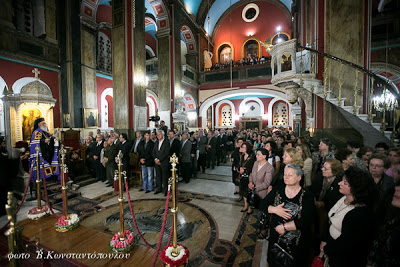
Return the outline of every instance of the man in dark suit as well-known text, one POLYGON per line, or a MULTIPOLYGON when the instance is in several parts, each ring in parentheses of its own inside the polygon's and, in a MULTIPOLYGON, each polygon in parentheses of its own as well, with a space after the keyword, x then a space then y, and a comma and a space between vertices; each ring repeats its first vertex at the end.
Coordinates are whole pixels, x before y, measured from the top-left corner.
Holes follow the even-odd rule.
POLYGON ((156 183, 158 188, 155 194, 163 192, 166 197, 168 189, 168 181, 169 173, 168 169, 170 144, 164 136, 164 131, 160 129, 157 133, 157 140, 154 145, 153 152, 153 156, 155 164, 156 170, 156 183))
POLYGON ((102 168, 104 168, 100 162, 101 151, 103 148, 103 139, 101 134, 97 134, 96 138, 96 142, 94 146, 93 153, 93 157, 97 180, 97 181, 101 180, 103 182, 105 181, 105 177, 103 177, 102 172, 102 168))
POLYGON ((220 134, 221 140, 220 147, 221 153, 221 157, 220 162, 226 163, 227 143, 227 136, 224 129, 221 130, 221 136, 220 134))
POLYGON ((178 158, 180 153, 181 147, 181 145, 179 140, 175 138, 175 135, 173 130, 170 130, 168 133, 168 138, 170 146, 170 156, 171 156, 175 153, 178 158))
POLYGON ((145 132, 144 134, 144 138, 145 139, 140 142, 137 151, 138 149, 138 158, 141 164, 142 172, 142 188, 138 191, 142 191, 146 190, 145 193, 150 193, 153 189, 153 184, 154 164, 154 160, 152 152, 153 152, 154 147, 154 143, 150 138, 150 132, 145 132))
POLYGON ((218 130, 215 130, 214 132, 214 136, 216 139, 216 161, 218 167, 219 165, 222 157, 221 144, 221 136, 218 130))
POLYGON ((88 136, 87 136, 85 140, 86 152, 85 150, 86 160, 86 165, 92 177, 95 177, 96 173, 95 172, 95 162, 93 156, 94 148, 94 144, 92 141, 92 137, 88 136))
POLYGON ((130 153, 138 153, 137 149, 139 144, 143 139, 142 137, 142 133, 139 131, 136 132, 136 137, 134 141, 133 142, 133 143, 130 153))
POLYGON ((127 140, 127 134, 125 133, 121 133, 119 137, 119 141, 120 141, 118 148, 118 152, 119 150, 121 151, 123 156, 122 161, 122 171, 126 171, 126 172, 128 183, 129 185, 129 170, 130 156, 129 154, 132 146, 129 140, 127 140))
POLYGON ((108 146, 105 149, 104 153, 104 157, 106 172, 106 176, 108 181, 107 186, 114 186, 114 171, 116 170, 117 166, 116 162, 115 161, 115 156, 116 158, 118 152, 117 147, 114 143, 114 137, 110 137, 107 142, 108 142, 108 146))
POLYGON ((199 155, 198 162, 198 170, 199 172, 201 167, 203 173, 205 172, 206 162, 207 157, 206 146, 208 141, 206 136, 204 136, 204 134, 203 130, 201 130, 199 131, 198 144, 199 155))
POLYGON ((179 161, 180 163, 182 177, 185 182, 185 183, 189 183, 191 175, 191 171, 190 167, 191 161, 191 155, 192 143, 188 138, 188 134, 184 133, 182 136, 181 146, 180 157, 179 161))
POLYGON ((211 131, 210 133, 209 131, 208 136, 206 148, 207 152, 207 168, 210 168, 210 164, 211 165, 211 169, 214 169, 215 164, 216 146, 216 137, 213 136, 211 131))

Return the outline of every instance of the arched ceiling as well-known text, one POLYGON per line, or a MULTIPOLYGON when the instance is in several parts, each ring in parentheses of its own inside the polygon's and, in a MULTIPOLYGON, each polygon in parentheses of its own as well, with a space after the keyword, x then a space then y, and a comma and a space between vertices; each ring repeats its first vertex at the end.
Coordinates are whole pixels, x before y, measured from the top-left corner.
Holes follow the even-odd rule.
MULTIPOLYGON (((209 11, 205 17, 205 19, 203 23, 203 26, 206 32, 210 35, 213 33, 214 28, 222 15, 232 6, 240 1, 244 3, 248 1, 232 0, 215 0, 210 7, 209 11), (210 18, 209 23, 208 21, 208 17, 210 18)), ((291 10, 292 0, 277 0, 277 1, 282 3, 283 4, 287 7, 289 11, 291 10)))

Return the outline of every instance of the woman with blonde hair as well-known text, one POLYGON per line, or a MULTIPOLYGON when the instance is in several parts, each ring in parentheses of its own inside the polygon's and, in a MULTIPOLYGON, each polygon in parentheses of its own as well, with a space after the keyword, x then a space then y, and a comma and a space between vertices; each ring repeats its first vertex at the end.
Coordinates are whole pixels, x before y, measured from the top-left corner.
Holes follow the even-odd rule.
MULTIPOLYGON (((303 168, 304 164, 304 162, 300 153, 294 148, 286 148, 284 151, 282 158, 283 162, 283 167, 281 167, 280 171, 275 175, 271 183, 268 193, 273 187, 278 186, 284 186, 283 175, 284 166, 288 164, 294 164, 300 167, 301 168, 303 168)), ((302 179, 302 187, 304 183, 304 179, 302 179)))
POLYGON ((296 149, 301 155, 304 162, 303 172, 304 174, 305 182, 305 186, 311 186, 311 180, 312 164, 312 160, 310 151, 308 146, 303 143, 296 145, 296 149))

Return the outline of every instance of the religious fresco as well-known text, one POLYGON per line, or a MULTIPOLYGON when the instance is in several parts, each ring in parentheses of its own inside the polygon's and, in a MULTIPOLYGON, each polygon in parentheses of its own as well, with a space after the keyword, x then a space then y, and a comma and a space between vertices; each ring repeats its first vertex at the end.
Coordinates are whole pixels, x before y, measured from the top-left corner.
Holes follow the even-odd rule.
POLYGON ((98 126, 98 110, 96 109, 86 109, 85 107, 84 112, 84 127, 87 128, 97 128, 98 126))
POLYGON ((28 109, 24 109, 21 113, 22 122, 22 126, 23 140, 30 140, 33 130, 34 125, 34 121, 38 118, 42 117, 42 115, 40 111, 38 109, 34 108, 26 108, 28 109))

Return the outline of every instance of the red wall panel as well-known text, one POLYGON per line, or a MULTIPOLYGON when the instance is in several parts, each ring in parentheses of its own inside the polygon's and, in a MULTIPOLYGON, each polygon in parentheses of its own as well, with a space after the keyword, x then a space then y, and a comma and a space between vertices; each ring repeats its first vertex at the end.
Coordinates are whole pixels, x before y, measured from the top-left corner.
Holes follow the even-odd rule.
MULTIPOLYGON (((249 23, 244 21, 242 18, 242 10, 248 3, 241 5, 232 11, 232 22, 230 22, 230 15, 227 15, 222 21, 216 32, 214 40, 215 40, 214 56, 213 59, 215 63, 217 56, 217 52, 216 50, 220 43, 231 42, 234 47, 234 60, 236 61, 241 59, 242 43, 249 38, 249 34, 263 42, 276 33, 276 27, 281 25, 281 31, 287 32, 291 35, 290 27, 290 23, 286 14, 281 8, 272 3, 261 1, 255 1, 260 10, 260 14, 255 21, 249 23)), ((265 48, 261 45, 261 56, 269 56, 265 48)))
MULTIPOLYGON (((21 78, 28 77, 34 77, 32 71, 35 67, 27 65, 0 59, 0 75, 4 80, 7 84, 8 88, 11 88, 14 83, 21 78)), ((38 69, 40 72, 39 77, 42 81, 48 85, 52 92, 53 97, 56 101, 53 112, 54 118, 54 127, 56 128, 60 127, 60 108, 59 85, 59 72, 45 69, 38 67, 38 69)), ((5 88, 1 88, 2 91, 5 88)))
MULTIPOLYGON (((112 80, 97 76, 96 78, 97 88, 97 98, 98 114, 101 114, 101 95, 103 91, 107 88, 111 88, 113 87, 112 80)), ((103 126, 100 121, 100 126, 103 127, 103 126)), ((114 127, 110 125, 110 121, 109 123, 109 127, 114 127)), ((113 115, 113 112, 112 113, 113 115)), ((110 119, 110 116, 109 117, 110 119)))
POLYGON ((153 38, 153 36, 146 32, 145 35, 145 41, 146 45, 150 46, 154 52, 156 57, 157 55, 157 44, 156 39, 153 38))

